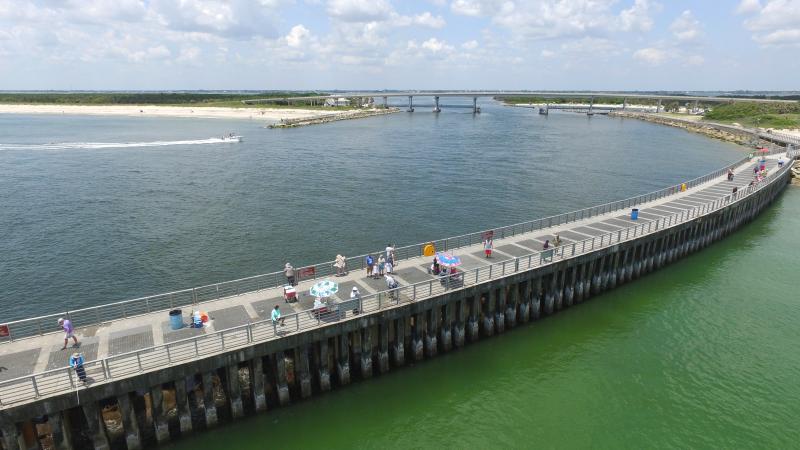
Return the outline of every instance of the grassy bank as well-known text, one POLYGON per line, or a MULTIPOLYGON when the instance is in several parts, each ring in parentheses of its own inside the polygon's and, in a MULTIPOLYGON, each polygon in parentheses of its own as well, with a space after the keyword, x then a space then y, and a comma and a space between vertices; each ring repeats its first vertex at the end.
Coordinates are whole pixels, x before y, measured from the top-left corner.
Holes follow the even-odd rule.
POLYGON ((725 123, 738 123, 744 126, 751 127, 774 128, 800 128, 800 102, 794 103, 765 104, 757 103, 738 103, 718 105, 714 106, 712 110, 706 113, 704 120, 725 123))

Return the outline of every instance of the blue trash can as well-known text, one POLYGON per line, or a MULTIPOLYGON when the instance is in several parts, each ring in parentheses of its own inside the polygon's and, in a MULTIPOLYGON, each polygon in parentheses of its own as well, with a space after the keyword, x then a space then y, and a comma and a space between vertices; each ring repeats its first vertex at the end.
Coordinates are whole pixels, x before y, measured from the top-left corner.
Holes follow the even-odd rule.
POLYGON ((631 220, 637 220, 639 211, 637 208, 633 208, 631 211, 631 220))
POLYGON ((177 330, 183 328, 182 311, 183 310, 177 309, 169 311, 170 326, 172 330, 177 330))

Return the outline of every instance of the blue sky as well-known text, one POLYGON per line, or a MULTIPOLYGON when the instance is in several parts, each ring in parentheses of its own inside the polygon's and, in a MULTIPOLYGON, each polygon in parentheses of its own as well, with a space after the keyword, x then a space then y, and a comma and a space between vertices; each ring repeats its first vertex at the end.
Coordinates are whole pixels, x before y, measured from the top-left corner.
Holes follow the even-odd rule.
POLYGON ((270 0, 0 0, 0 89, 475 89, 730 90, 735 89, 800 90, 800 0, 270 0))

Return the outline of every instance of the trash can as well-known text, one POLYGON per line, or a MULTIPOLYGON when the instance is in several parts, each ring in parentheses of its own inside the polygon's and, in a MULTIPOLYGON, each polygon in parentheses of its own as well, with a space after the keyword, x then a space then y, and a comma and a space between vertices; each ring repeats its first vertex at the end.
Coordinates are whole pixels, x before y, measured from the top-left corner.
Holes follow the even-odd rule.
POLYGON ((631 211, 631 216, 630 214, 631 220, 637 220, 638 218, 639 209, 637 208, 633 208, 631 211))
POLYGON ((178 309, 173 310, 169 311, 170 326, 172 330, 177 330, 183 328, 182 310, 178 309))

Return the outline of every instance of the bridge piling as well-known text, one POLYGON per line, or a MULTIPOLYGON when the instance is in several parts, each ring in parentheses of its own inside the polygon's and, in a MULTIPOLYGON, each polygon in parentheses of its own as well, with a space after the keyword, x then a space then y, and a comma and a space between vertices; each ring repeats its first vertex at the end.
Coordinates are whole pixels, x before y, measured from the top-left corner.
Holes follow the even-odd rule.
MULTIPOLYGON (((279 403, 281 406, 285 406, 289 404, 291 399, 288 384, 289 367, 287 367, 287 359, 285 351, 278 351, 273 356, 275 363, 276 376, 275 378, 277 394, 279 403)), ((341 376, 339 382, 343 385, 349 384, 349 366, 348 364, 346 375, 347 377, 345 381, 341 376)), ((346 341, 346 334, 344 337, 346 341)))
POLYGON ((331 390, 330 370, 330 356, 328 339, 323 339, 317 343, 319 361, 317 365, 319 387, 321 392, 327 392, 331 390))
POLYGON ((447 303, 442 307, 444 311, 442 315, 441 325, 439 331, 439 341, 442 352, 449 352, 452 348, 452 332, 454 316, 454 311, 457 301, 452 301, 447 303))
POLYGON ((494 288, 490 290, 490 301, 495 304, 495 331, 497 335, 505 332, 505 316, 506 294, 506 287, 504 286, 498 288, 494 288))
POLYGON ((217 426, 218 422, 218 418, 215 401, 213 383, 214 371, 207 372, 204 372, 202 376, 202 385, 204 397, 203 401, 205 416, 206 428, 213 428, 217 426))
MULTIPOLYGON (((163 400, 163 387, 159 385, 150 389, 151 405, 151 410, 156 440, 159 444, 166 443, 170 438, 167 421, 164 413, 163 400)), ((237 418, 241 416, 234 416, 237 418)))
POLYGON ((299 382, 301 398, 303 399, 310 398, 312 394, 312 382, 310 370, 309 355, 308 357, 309 351, 308 346, 304 345, 294 349, 295 359, 295 365, 297 373, 297 381, 299 382))
POLYGON ((378 358, 378 366, 380 374, 385 374, 390 370, 389 357, 389 338, 391 321, 383 319, 379 325, 379 346, 377 358, 378 358))
POLYGON ((407 112, 414 112, 413 101, 413 96, 408 96, 408 107, 407 112))
POLYGON ((187 393, 187 381, 185 377, 181 377, 174 381, 176 405, 180 430, 181 436, 186 436, 192 432, 192 423, 190 410, 187 393))
POLYGON ((142 448, 141 443, 139 428, 130 400, 130 394, 126 393, 117 397, 117 405, 121 415, 126 445, 128 450, 138 450, 142 448))
POLYGON ((433 111, 434 113, 438 113, 442 111, 441 110, 439 106, 439 101, 440 97, 439 96, 435 96, 434 99, 435 105, 433 111))
POLYGON ((373 373, 373 368, 372 353, 373 349, 372 344, 372 327, 367 327, 356 330, 355 334, 361 334, 361 345, 362 345, 360 357, 361 377, 364 379, 371 378, 373 373))
MULTIPOLYGON (((94 450, 109 450, 110 448, 108 439, 106 435, 105 426, 97 404, 94 402, 87 402, 82 405, 82 410, 86 420, 87 426, 87 432, 90 439, 91 439, 94 450)), ((12 449, 16 447, 8 447, 12 449)))
POLYGON ((435 305, 430 309, 422 314, 426 316, 425 325, 425 333, 424 340, 425 354, 429 359, 438 355, 438 334, 440 325, 439 318, 439 308, 435 305))

